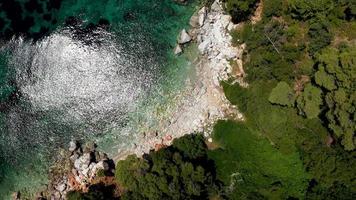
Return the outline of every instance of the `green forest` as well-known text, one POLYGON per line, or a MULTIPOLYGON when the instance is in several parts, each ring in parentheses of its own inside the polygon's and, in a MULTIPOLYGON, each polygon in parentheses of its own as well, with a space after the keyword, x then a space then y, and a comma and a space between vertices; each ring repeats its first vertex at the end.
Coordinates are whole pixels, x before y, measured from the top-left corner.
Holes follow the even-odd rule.
MULTIPOLYGON (((221 82, 226 96, 246 117, 245 122, 219 121, 214 127, 212 144, 206 142, 204 137, 199 133, 176 139, 171 146, 149 154, 141 158, 130 156, 125 160, 117 162, 115 180, 123 189, 120 199, 321 199, 356 199, 356 72, 356 0, 260 0, 225 0, 225 7, 235 23, 244 23, 240 28, 232 32, 234 45, 247 44, 243 57, 248 87, 244 88, 232 82, 221 82), (258 6, 263 6, 261 20, 253 24, 248 20, 258 6)), ((74 192, 68 194, 68 199, 114 199, 115 192, 103 192, 93 187, 88 193, 74 192)))

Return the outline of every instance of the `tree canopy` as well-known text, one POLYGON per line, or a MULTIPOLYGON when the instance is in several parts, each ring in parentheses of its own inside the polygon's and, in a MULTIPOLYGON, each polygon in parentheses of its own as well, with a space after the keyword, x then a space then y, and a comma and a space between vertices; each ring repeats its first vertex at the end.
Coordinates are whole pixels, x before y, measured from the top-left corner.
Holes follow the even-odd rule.
POLYGON ((292 89, 286 82, 282 81, 280 82, 279 82, 275 88, 273 88, 268 100, 272 103, 277 104, 284 106, 292 106, 294 103, 295 99, 294 92, 292 89))
POLYGON ((318 56, 319 65, 318 66, 318 70, 315 74, 315 81, 318 86, 324 89, 326 106, 327 108, 326 117, 329 127, 342 142, 346 150, 351 150, 355 149, 356 141, 355 136, 356 128, 355 124, 356 118, 355 112, 356 108, 356 46, 349 46, 339 50, 331 47, 323 50, 318 56))
POLYGON ((207 159, 207 150, 202 137, 198 135, 191 135, 174 141, 173 146, 156 151, 144 156, 144 158, 138 158, 134 156, 129 156, 128 158, 117 163, 116 176, 117 181, 125 187, 128 191, 121 198, 126 199, 207 199, 209 195, 219 193, 219 183, 214 176, 214 168, 208 167, 211 165, 207 159))

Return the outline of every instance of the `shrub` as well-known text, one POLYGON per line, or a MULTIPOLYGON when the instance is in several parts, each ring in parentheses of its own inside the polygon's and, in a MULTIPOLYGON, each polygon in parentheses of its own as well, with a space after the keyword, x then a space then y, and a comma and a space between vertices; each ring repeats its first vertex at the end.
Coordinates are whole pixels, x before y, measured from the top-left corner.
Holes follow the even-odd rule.
POLYGON ((294 93, 291 87, 285 82, 279 82, 275 88, 273 88, 268 100, 272 103, 274 104, 278 104, 284 106, 291 106, 294 104, 295 98, 294 93))

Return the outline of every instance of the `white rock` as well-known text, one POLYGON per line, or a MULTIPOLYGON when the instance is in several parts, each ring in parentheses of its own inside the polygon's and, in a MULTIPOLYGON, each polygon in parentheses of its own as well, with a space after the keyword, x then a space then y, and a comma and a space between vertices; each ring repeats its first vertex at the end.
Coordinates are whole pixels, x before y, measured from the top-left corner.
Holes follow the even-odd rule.
POLYGON ((83 155, 74 161, 74 167, 78 170, 83 170, 88 168, 91 161, 91 157, 90 153, 84 153, 83 155))
POLYGON ((206 18, 207 11, 206 7, 204 7, 200 9, 198 13, 199 17, 198 21, 199 23, 199 25, 201 28, 204 24, 204 22, 206 18))
POLYGON ((177 44, 174 50, 174 54, 177 55, 181 54, 183 51, 180 45, 178 44, 177 44))
POLYGON ((95 170, 104 169, 104 161, 100 161, 97 163, 96 164, 94 168, 95 170))
POLYGON ((227 28, 229 24, 231 21, 231 16, 229 15, 225 15, 221 16, 221 17, 220 21, 223 27, 223 28, 227 28))
POLYGON ((62 183, 56 186, 56 190, 60 191, 58 192, 63 192, 67 187, 66 183, 62 183))
POLYGON ((219 1, 215 0, 217 1, 213 1, 215 2, 211 5, 211 11, 214 12, 218 12, 222 10, 222 8, 219 3, 219 1))
POLYGON ((208 138, 208 142, 211 143, 213 142, 213 139, 212 138, 208 138))
POLYGON ((70 140, 69 147, 69 151, 72 152, 76 150, 77 148, 77 142, 73 140, 71 142, 70 140))
POLYGON ((202 54, 205 54, 207 52, 208 48, 209 47, 211 43, 210 39, 208 39, 199 44, 198 49, 202 54))
POLYGON ((233 22, 229 22, 228 27, 227 25, 227 30, 230 31, 231 31, 236 28, 236 26, 233 22))
POLYGON ((183 29, 180 34, 179 36, 178 43, 180 44, 184 44, 190 42, 192 38, 191 37, 187 32, 185 29, 183 29))

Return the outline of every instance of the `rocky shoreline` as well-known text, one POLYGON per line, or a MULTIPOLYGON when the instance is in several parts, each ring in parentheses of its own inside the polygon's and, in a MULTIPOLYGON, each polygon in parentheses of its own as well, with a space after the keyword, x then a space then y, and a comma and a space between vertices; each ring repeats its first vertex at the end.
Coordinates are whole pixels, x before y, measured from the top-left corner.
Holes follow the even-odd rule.
POLYGON ((238 27, 231 22, 231 16, 224 12, 222 2, 216 0, 210 8, 204 7, 200 9, 190 18, 190 30, 182 29, 177 39, 177 43, 173 51, 178 57, 184 52, 185 48, 193 43, 197 45, 200 56, 193 61, 196 66, 196 80, 188 80, 186 90, 178 102, 176 102, 176 108, 168 115, 168 119, 161 119, 162 125, 151 131, 139 136, 137 143, 132 151, 119 152, 115 160, 123 159, 129 152, 141 156, 153 149, 158 149, 171 144, 174 138, 178 138, 190 133, 201 132, 211 141, 210 135, 214 124, 219 120, 224 119, 244 120, 244 116, 226 98, 222 88, 220 82, 227 81, 232 78, 243 87, 249 86, 243 79, 245 75, 242 64, 242 56, 245 46, 243 45, 236 47, 232 45, 230 31, 238 27))
POLYGON ((188 80, 186 89, 181 100, 176 103, 176 107, 171 113, 169 119, 161 123, 162 125, 155 130, 138 136, 136 144, 133 148, 125 151, 120 150, 112 161, 107 155, 96 150, 96 145, 92 143, 82 145, 75 141, 71 141, 69 145, 69 149, 65 150, 64 154, 51 169, 50 183, 46 191, 39 194, 39 199, 48 199, 55 200, 64 199, 68 191, 75 190, 86 191, 91 182, 100 174, 110 175, 114 175, 115 164, 118 160, 125 159, 127 155, 134 154, 141 156, 153 149, 158 149, 171 144, 174 138, 182 137, 184 135, 202 131, 209 142, 213 142, 210 136, 213 126, 218 120, 225 119, 244 120, 244 116, 226 98, 222 88, 219 82, 226 81, 233 77, 241 86, 245 87, 249 86, 243 80, 245 74, 242 65, 242 54, 244 50, 244 45, 237 47, 233 46, 231 41, 232 39, 229 32, 237 26, 231 22, 231 17, 225 13, 222 3, 218 0, 216 0, 210 8, 204 7, 200 9, 190 18, 190 30, 182 29, 177 39, 177 44, 173 51, 178 56, 183 53, 186 47, 192 43, 196 43, 200 55, 194 62, 196 66, 196 81, 188 80))
MULTIPOLYGON (((77 141, 72 140, 69 144, 69 148, 61 152, 59 158, 51 168, 50 171, 49 183, 46 190, 38 193, 36 199, 41 200, 47 199, 50 200, 59 200, 66 199, 66 194, 70 191, 77 190, 86 192, 91 184, 98 178, 105 176, 114 176, 115 164, 113 160, 109 158, 107 154, 101 152, 96 149, 96 144, 91 142, 85 144, 81 144, 77 141)), ((13 195, 13 200, 19 200, 21 195, 18 192, 13 195)))

